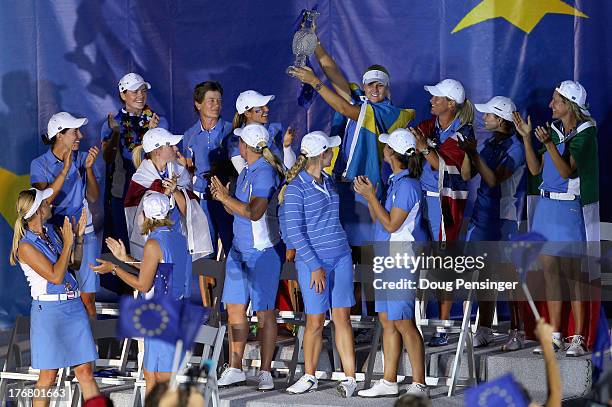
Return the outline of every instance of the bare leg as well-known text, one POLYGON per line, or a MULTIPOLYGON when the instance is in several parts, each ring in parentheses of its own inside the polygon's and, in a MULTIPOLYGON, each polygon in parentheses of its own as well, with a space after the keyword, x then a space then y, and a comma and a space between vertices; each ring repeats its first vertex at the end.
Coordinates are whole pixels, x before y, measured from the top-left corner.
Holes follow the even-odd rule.
POLYGON ((238 369, 242 369, 242 360, 248 336, 249 326, 246 317, 246 306, 243 304, 227 304, 230 348, 230 367, 238 369))
POLYGON ((276 345, 277 331, 278 328, 276 320, 275 310, 267 310, 263 311, 257 311, 258 323, 259 328, 258 333, 260 337, 261 361, 260 371, 271 371, 271 363, 276 345))
POLYGON ((355 377, 355 356, 353 330, 350 321, 350 308, 332 308, 332 319, 334 323, 336 345, 342 364, 344 373, 348 377, 355 377))
MULTIPOLYGON (((54 369, 52 370, 41 370, 39 376, 37 383, 35 388, 38 389, 47 391, 53 386, 54 386, 57 375, 58 369, 54 369)), ((42 398, 33 398, 33 407, 45 407, 49 405, 49 399, 41 397, 42 398)))
POLYGON ((383 347, 384 369, 384 380, 391 382, 397 382, 397 370, 398 362, 401 352, 401 334, 396 330, 394 322, 387 319, 388 313, 380 312, 378 317, 383 328, 383 347))
POLYGON ((93 375, 93 363, 85 363, 74 367, 75 375, 79 382, 83 396, 83 398, 85 401, 100 394, 99 389, 93 375))
POLYGON ((425 356, 423 339, 417 328, 414 319, 404 320, 393 321, 396 329, 402 335, 403 342, 408 354, 412 369, 412 375, 413 381, 421 384, 425 384, 425 356))
POLYGON ((325 320, 325 314, 307 314, 307 321, 304 336, 303 348, 304 352, 305 373, 314 376, 317 367, 322 345, 322 332, 325 320))
POLYGON ((561 295, 561 288, 559 276, 559 259, 560 258, 548 255, 540 255, 539 260, 543 268, 546 287, 547 304, 549 316, 549 321, 555 332, 560 332, 561 320, 561 310, 562 306, 561 295))
POLYGON ((96 318, 95 297, 95 293, 81 293, 80 297, 84 305, 89 318, 94 319, 96 318))

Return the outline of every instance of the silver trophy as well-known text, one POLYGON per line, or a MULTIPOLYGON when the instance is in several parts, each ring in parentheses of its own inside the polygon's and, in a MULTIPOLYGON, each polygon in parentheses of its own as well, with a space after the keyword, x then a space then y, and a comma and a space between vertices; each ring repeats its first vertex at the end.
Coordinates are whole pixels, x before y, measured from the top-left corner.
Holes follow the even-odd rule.
MULTIPOLYGON (((305 10, 303 13, 301 26, 299 30, 295 32, 292 44, 292 51, 295 56, 295 60, 292 67, 304 67, 306 64, 306 59, 313 54, 317 45, 317 37, 314 32, 315 24, 315 19, 321 14, 314 10, 305 10)), ((290 66, 287 71, 291 68, 290 66)))

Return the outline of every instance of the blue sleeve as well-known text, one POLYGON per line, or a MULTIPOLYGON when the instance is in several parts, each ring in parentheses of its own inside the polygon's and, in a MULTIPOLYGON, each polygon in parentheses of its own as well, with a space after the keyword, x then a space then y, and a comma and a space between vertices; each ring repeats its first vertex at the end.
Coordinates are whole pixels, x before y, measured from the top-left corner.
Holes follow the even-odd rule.
POLYGON ((193 136, 193 135, 190 128, 184 132, 184 136, 182 141, 182 146, 181 151, 182 155, 186 158, 193 158, 192 147, 191 143, 193 136))
POLYGON ((276 122, 272 123, 268 126, 268 131, 270 135, 270 139, 272 140, 272 144, 276 146, 278 150, 282 151, 284 131, 283 127, 281 123, 276 122))
POLYGON ((304 199, 302 194, 298 187, 290 184, 286 189, 285 194, 283 208, 285 212, 285 217, 287 240, 296 250, 296 254, 307 266, 310 272, 312 272, 322 267, 321 262, 318 257, 308 238, 306 230, 306 224, 304 214, 304 199))
POLYGON ((281 237, 285 244, 287 249, 294 249, 293 245, 292 245, 288 239, 287 232, 286 218, 285 215, 284 204, 283 204, 278 207, 278 214, 280 230, 281 237))
POLYGON ((519 144, 513 144, 509 149, 504 159, 500 162, 500 166, 504 167, 511 172, 514 173, 518 167, 525 164, 526 159, 525 156, 525 152, 523 146, 519 144))
POLYGON ((251 197, 258 197, 263 198, 270 200, 273 196, 277 188, 278 184, 278 178, 275 171, 272 167, 267 165, 268 166, 263 167, 256 171, 251 184, 252 189, 251 193, 251 197))
POLYGON ((167 130, 169 130, 169 126, 168 122, 165 117, 161 116, 160 117, 159 122, 157 127, 163 128, 167 130))
POLYGON ((229 139, 228 144, 229 156, 230 160, 231 158, 236 156, 240 156, 239 143, 239 137, 232 133, 228 136, 229 139))
POLYGON ((85 163, 88 153, 88 151, 77 151, 75 162, 76 167, 80 170, 85 168, 85 163))
POLYGON ((54 181, 47 178, 48 172, 44 166, 44 160, 40 158, 31 161, 30 172, 30 184, 39 183, 50 183, 54 181))
POLYGON ((396 191, 392 207, 398 208, 408 213, 414 206, 414 205, 420 201, 420 195, 414 185, 409 182, 400 182, 396 191))

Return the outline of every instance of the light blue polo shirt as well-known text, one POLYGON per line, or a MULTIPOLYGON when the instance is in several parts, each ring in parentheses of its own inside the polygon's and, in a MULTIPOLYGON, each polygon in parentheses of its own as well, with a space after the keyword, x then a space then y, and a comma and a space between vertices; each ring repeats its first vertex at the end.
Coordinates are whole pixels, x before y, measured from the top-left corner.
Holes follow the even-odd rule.
MULTIPOLYGON (((156 273, 155 279, 167 279, 159 283, 164 283, 169 291, 167 294, 176 299, 183 298, 188 298, 191 296, 192 288, 191 284, 192 280, 192 259, 187 249, 188 244, 185 237, 175 228, 166 227, 159 227, 150 233, 147 240, 153 239, 157 241, 161 249, 163 262, 158 265, 158 273, 156 273), (159 270, 169 266, 172 270, 159 270), (170 276, 165 276, 164 271, 169 272, 170 276)), ((157 296, 164 293, 154 292, 157 296)))
MULTIPOLYGON (((421 188, 425 191, 434 192, 438 193, 438 170, 434 170, 431 166, 429 162, 425 160, 421 177, 420 176, 421 188)), ((457 132, 461 127, 461 123, 459 119, 455 119, 446 129, 441 129, 438 121, 436 118, 435 134, 436 142, 440 145, 446 141, 451 136, 457 132)))
MULTIPOLYGON (((542 179, 543 181, 539 187, 540 190, 558 193, 570 193, 579 196, 580 194, 580 177, 565 179, 561 176, 553 162, 548 151, 545 151, 543 155, 543 162, 542 179)), ((556 147, 562 157, 566 158, 570 153, 567 143, 558 143, 556 147)), ((559 120, 552 123, 562 132, 564 132, 563 126, 561 120, 559 120)))
POLYGON ((322 259, 331 260, 345 256, 350 250, 346 234, 340 222, 339 211, 339 198, 332 180, 328 174, 322 173, 322 183, 318 183, 309 173, 304 170, 286 187, 283 208, 285 215, 287 240, 296 250, 296 254, 307 266, 310 272, 322 267, 322 259))
POLYGON ((405 169, 397 174, 393 174, 389 177, 386 195, 383 204, 385 209, 389 214, 394 207, 405 211, 408 215, 398 230, 392 233, 388 232, 377 218, 374 227, 374 233, 375 241, 379 242, 384 241, 423 241, 428 239, 425 231, 422 226, 422 198, 423 194, 419 180, 409 176, 409 170, 405 169))
POLYGON ((491 220, 497 220, 502 219, 514 221, 519 221, 522 213, 526 191, 525 160, 525 151, 523 143, 513 134, 511 136, 497 143, 492 136, 479 147, 479 154, 490 169, 495 172, 500 165, 513 174, 508 179, 492 188, 481 180, 479 186, 472 216, 472 220, 478 224, 484 224, 491 220))
POLYGON ((244 203, 249 203, 252 198, 258 197, 268 200, 268 208, 262 217, 256 222, 234 213, 233 230, 234 234, 233 245, 238 251, 245 252, 251 249, 263 250, 274 246, 280 241, 280 237, 277 210, 277 197, 280 180, 276 170, 262 157, 251 165, 244 168, 238 177, 235 194, 235 198, 244 203))
MULTIPOLYGON (((83 151, 75 151, 73 155, 72 163, 61 189, 53 202, 53 215, 49 222, 59 227, 63 226, 64 216, 68 216, 72 220, 73 215, 78 220, 82 210, 86 206, 88 214, 86 233, 93 231, 92 220, 88 205, 86 198, 86 176, 85 161, 88 153, 83 151)), ((62 171, 64 166, 64 162, 55 156, 50 148, 47 152, 32 161, 30 169, 30 180, 31 184, 40 183, 52 184, 62 171)))
POLYGON ((213 165, 217 163, 231 158, 228 151, 231 137, 232 123, 220 119, 217 123, 210 131, 203 129, 199 119, 194 125, 184 132, 183 145, 183 152, 184 157, 192 159, 196 169, 195 174, 196 179, 194 185, 194 190, 200 192, 204 192, 208 186, 208 179, 204 176, 209 174, 213 165))

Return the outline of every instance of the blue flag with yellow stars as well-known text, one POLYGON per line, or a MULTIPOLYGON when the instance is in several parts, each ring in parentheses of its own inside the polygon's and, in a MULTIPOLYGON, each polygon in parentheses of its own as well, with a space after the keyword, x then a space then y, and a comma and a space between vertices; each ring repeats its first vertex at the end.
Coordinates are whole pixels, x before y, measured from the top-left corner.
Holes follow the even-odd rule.
POLYGON ((515 380, 511 373, 507 374, 477 386, 467 389, 465 393, 465 405, 476 407, 527 407, 529 404, 529 398, 522 386, 515 380))

